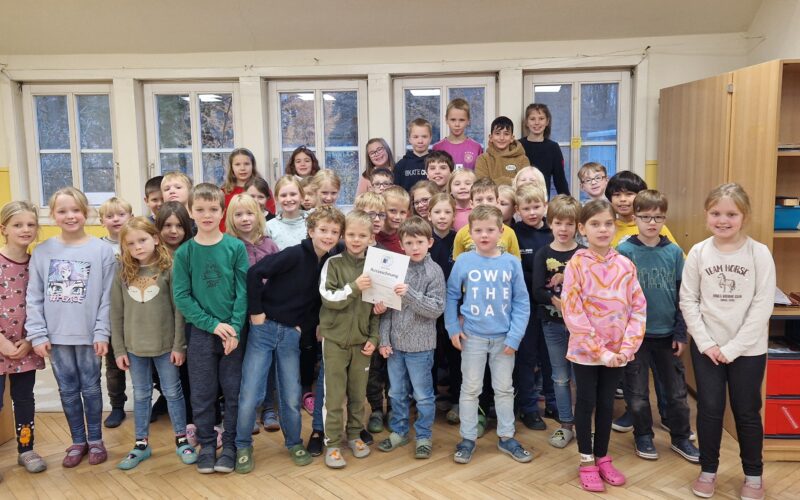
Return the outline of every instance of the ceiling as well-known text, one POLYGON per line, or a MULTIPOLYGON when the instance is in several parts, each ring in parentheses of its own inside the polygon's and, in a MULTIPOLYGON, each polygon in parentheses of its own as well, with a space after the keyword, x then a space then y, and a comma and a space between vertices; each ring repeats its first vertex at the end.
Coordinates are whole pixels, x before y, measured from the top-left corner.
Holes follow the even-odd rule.
POLYGON ((0 55, 170 53, 343 48, 617 38, 740 32, 747 30, 762 0, 355 0, 70 0, 0 0, 0 55))

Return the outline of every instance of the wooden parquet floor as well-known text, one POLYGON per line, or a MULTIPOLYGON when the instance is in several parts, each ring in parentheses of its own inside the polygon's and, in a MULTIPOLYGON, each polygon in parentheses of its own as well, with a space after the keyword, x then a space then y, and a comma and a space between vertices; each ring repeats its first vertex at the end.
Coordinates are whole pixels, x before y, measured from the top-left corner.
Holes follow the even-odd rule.
MULTIPOLYGON (((255 437, 256 470, 248 475, 198 474, 193 466, 183 466, 175 455, 169 420, 163 416, 152 428, 153 457, 127 473, 115 467, 132 446, 133 432, 132 413, 118 429, 104 429, 104 437, 109 453, 109 462, 92 467, 85 461, 75 469, 63 469, 60 464, 64 450, 70 443, 68 427, 62 413, 39 413, 36 424, 36 449, 48 462, 49 470, 37 475, 28 474, 16 464, 15 443, 10 442, 0 447, 0 472, 4 477, 0 487, 0 499, 59 498, 91 499, 98 498, 344 498, 348 499, 369 498, 486 498, 501 499, 540 498, 544 499, 591 498, 578 486, 576 469, 578 458, 576 445, 559 450, 547 445, 547 439, 555 424, 548 420, 548 432, 531 431, 518 424, 518 439, 536 452, 531 464, 519 464, 495 450, 496 437, 492 430, 479 441, 477 451, 469 465, 456 465, 452 459, 453 448, 458 439, 458 426, 449 426, 439 414, 434 430, 434 452, 431 460, 414 460, 412 445, 387 454, 374 448, 369 457, 358 461, 346 452, 347 468, 336 471, 325 468, 321 456, 307 467, 294 467, 282 443, 282 433, 262 433, 255 437)), ((677 499, 694 498, 688 486, 700 470, 669 450, 669 435, 658 427, 656 431, 656 445, 661 456, 658 461, 646 461, 636 457, 632 449, 632 434, 612 433, 611 452, 617 465, 627 476, 629 484, 618 488, 611 487, 599 497, 629 499, 677 499)), ((800 463, 767 463, 765 477, 770 498, 800 499, 800 463)), ((722 461, 716 499, 737 498, 742 476, 736 443, 727 433, 723 440, 722 461)), ((304 414, 304 439, 309 434, 310 418, 304 414)), ((622 402, 617 401, 618 412, 622 412, 622 402)))

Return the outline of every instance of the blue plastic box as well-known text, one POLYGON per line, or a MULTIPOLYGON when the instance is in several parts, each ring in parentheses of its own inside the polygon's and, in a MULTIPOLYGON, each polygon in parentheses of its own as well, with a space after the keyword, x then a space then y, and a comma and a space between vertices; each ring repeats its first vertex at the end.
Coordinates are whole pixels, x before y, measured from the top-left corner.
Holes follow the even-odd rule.
POLYGON ((800 230, 800 206, 790 207, 776 206, 775 211, 775 215, 774 230, 800 230))

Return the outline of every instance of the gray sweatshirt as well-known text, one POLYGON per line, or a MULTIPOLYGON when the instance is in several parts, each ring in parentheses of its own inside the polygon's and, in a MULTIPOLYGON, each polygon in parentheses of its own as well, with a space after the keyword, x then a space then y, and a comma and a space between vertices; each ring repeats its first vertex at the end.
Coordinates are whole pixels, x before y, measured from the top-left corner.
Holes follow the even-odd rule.
POLYGON ((426 255, 423 261, 418 263, 410 262, 405 281, 409 286, 406 294, 402 299, 402 311, 390 309, 382 316, 380 324, 380 346, 391 346, 393 350, 408 352, 420 352, 436 349, 436 319, 444 312, 445 286, 444 276, 440 267, 431 259, 430 255, 426 255))
POLYGON ((35 346, 49 341, 53 344, 68 345, 90 345, 96 342, 109 342, 110 332, 110 319, 111 289, 117 262, 111 246, 94 237, 80 245, 66 245, 54 236, 35 248, 30 259, 30 280, 26 295, 27 315, 25 326, 28 340, 35 346))

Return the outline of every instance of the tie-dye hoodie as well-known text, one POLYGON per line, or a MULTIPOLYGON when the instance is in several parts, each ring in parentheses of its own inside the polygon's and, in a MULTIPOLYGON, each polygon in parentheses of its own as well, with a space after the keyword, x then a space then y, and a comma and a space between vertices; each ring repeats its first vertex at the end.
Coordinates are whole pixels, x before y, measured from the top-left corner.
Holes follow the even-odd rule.
POLYGON ((565 269, 562 293, 563 315, 570 334, 567 359, 582 365, 605 365, 616 353, 623 353, 630 362, 639 348, 644 336, 646 321, 646 299, 638 281, 636 268, 632 262, 611 248, 604 257, 588 249, 581 249, 570 259, 565 269))

